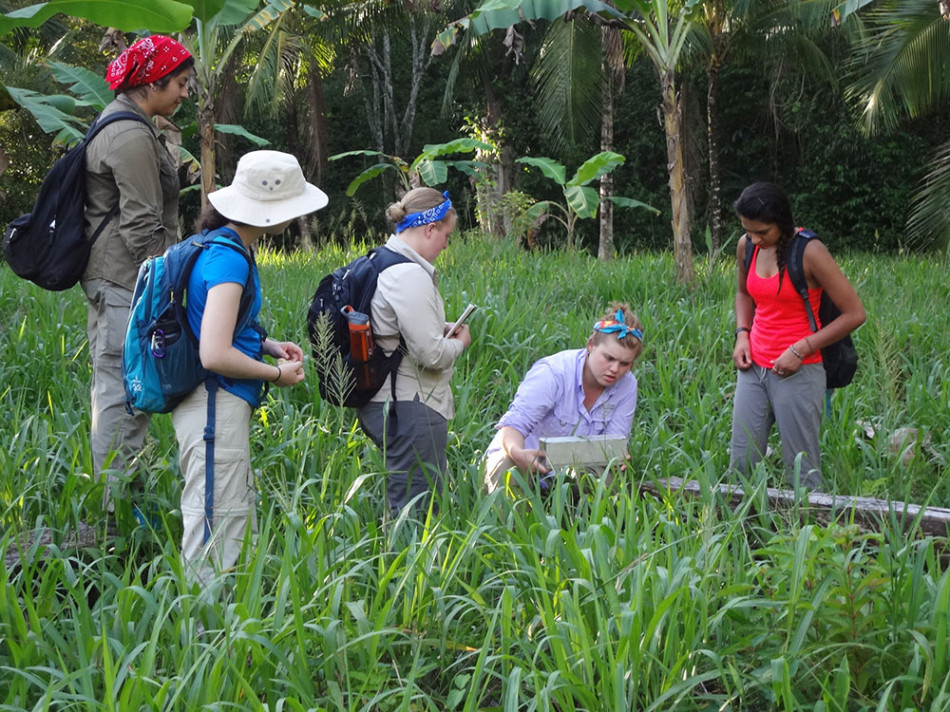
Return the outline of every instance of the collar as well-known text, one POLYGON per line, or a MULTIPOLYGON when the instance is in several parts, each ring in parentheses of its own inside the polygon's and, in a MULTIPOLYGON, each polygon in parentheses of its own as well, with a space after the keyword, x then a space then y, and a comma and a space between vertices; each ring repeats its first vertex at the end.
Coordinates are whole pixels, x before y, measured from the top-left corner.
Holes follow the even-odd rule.
POLYGON ((409 258, 414 262, 420 265, 434 281, 437 275, 435 267, 418 253, 397 235, 393 234, 389 238, 386 243, 387 247, 409 258))

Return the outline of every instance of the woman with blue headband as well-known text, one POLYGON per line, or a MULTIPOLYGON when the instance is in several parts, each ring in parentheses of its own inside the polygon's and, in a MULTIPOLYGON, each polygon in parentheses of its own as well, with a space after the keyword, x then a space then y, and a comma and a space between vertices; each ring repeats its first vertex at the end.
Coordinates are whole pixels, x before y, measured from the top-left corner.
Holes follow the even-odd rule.
POLYGON ((433 264, 448 243, 448 237, 455 229, 457 218, 449 196, 432 188, 424 187, 411 190, 400 201, 389 206, 386 214, 396 227, 386 246, 409 260, 388 268, 380 274, 371 305, 371 325, 376 345, 388 352, 402 347, 404 354, 396 373, 394 403, 392 384, 387 381, 369 404, 358 410, 360 424, 364 431, 384 453, 388 475, 387 492, 391 512, 394 516, 411 503, 424 511, 430 494, 442 486, 447 472, 447 421, 454 416, 454 403, 450 385, 454 362, 471 342, 469 327, 465 324, 450 334, 433 264))
POLYGON ((486 489, 490 492, 506 485, 508 471, 513 468, 540 477, 549 473, 544 454, 539 448, 541 437, 578 436, 615 436, 628 439, 631 431, 637 398, 637 381, 630 369, 642 351, 643 326, 626 304, 614 302, 600 320, 594 324, 586 348, 563 351, 537 361, 531 368, 521 384, 509 409, 495 426, 497 432, 485 453, 484 478, 486 489))

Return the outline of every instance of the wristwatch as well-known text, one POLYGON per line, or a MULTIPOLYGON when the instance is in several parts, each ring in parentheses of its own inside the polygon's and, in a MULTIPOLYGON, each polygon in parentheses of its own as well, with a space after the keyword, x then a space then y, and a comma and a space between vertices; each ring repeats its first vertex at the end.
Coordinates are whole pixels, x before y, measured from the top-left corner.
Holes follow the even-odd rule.
POLYGON ((736 338, 739 334, 739 333, 744 331, 750 333, 751 333, 750 327, 746 327, 742 326, 744 327, 739 327, 735 329, 735 334, 736 338))

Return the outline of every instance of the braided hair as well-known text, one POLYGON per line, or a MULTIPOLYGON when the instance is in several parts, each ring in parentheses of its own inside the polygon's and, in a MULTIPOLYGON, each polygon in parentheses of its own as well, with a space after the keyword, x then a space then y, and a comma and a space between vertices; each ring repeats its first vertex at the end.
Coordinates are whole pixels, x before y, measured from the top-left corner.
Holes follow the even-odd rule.
POLYGON ((795 234, 795 224, 789 199, 784 190, 776 184, 768 182, 757 182, 746 187, 733 205, 737 215, 746 219, 775 224, 779 228, 780 236, 776 246, 776 258, 779 278, 778 291, 780 291, 785 270, 788 251, 795 234))

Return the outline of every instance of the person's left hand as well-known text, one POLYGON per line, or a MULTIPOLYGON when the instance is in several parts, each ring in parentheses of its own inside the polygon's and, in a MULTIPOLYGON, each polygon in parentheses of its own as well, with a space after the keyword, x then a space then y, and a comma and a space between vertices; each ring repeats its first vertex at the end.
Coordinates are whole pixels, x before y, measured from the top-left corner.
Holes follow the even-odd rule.
POLYGON ((772 372, 780 377, 784 378, 792 375, 798 371, 802 363, 800 359, 792 353, 790 349, 786 349, 773 363, 772 372))
POLYGON ((471 333, 467 324, 462 324, 454 334, 448 338, 453 339, 457 339, 463 343, 463 348, 467 348, 471 343, 471 333))
POLYGON ((287 361, 295 361, 302 362, 304 359, 304 355, 300 346, 292 342, 279 342, 269 339, 265 343, 265 353, 277 359, 283 359, 287 361))

